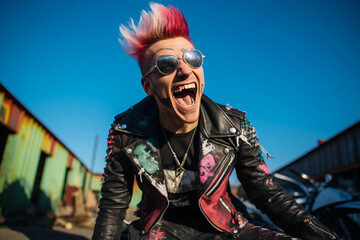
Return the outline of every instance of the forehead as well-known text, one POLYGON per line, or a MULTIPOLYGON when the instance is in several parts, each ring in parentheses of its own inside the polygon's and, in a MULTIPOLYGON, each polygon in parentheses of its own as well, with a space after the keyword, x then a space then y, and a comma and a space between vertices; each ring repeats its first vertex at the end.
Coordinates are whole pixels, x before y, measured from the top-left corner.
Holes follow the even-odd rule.
POLYGON ((178 37, 176 38, 166 39, 158 41, 153 44, 148 48, 147 55, 151 57, 151 56, 167 54, 172 54, 181 53, 181 50, 184 49, 188 50, 194 48, 193 44, 186 39, 182 37, 178 37))

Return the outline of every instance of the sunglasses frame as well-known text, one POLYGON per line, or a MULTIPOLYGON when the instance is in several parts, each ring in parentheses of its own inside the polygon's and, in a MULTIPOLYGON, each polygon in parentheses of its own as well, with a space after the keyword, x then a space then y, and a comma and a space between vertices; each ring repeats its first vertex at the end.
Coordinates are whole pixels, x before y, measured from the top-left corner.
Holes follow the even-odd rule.
POLYGON ((165 55, 159 56, 156 60, 156 62, 154 66, 143 75, 143 77, 145 77, 149 75, 151 73, 156 69, 162 74, 165 75, 170 75, 175 71, 177 67, 170 73, 165 73, 161 71, 158 67, 158 59, 165 56, 173 56, 177 60, 177 64, 176 65, 178 66, 180 60, 182 60, 189 66, 194 69, 200 68, 202 65, 205 58, 205 57, 199 50, 195 49, 191 49, 183 52, 183 56, 180 58, 178 58, 174 55, 165 55), (200 65, 199 67, 195 67, 188 63, 185 58, 185 54, 192 51, 194 51, 200 53, 201 57, 202 55, 202 60, 200 65))

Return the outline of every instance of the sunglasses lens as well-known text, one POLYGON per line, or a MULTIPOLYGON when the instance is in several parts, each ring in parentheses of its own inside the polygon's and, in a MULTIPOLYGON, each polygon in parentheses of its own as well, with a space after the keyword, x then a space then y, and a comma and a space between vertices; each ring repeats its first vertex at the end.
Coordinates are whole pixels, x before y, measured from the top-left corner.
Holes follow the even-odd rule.
POLYGON ((186 63, 190 65, 190 66, 194 68, 198 68, 201 67, 203 61, 203 57, 200 51, 196 50, 188 50, 184 55, 184 59, 186 63))
POLYGON ((178 65, 178 60, 175 56, 171 55, 164 55, 166 56, 162 56, 157 59, 157 67, 161 74, 168 75, 174 72, 176 69, 178 65))

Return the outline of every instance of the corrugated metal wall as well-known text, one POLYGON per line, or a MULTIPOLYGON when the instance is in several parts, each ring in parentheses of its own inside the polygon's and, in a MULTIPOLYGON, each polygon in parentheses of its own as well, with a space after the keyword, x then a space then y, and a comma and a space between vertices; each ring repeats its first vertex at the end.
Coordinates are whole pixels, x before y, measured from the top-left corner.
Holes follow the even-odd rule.
POLYGON ((2 156, 0 156, 0 215, 8 215, 25 212, 33 203, 38 211, 58 210, 63 204, 63 200, 66 196, 65 187, 69 186, 82 189, 87 175, 86 181, 92 180, 84 190, 100 191, 101 185, 101 175, 89 172, 82 162, 77 158, 73 154, 63 143, 40 122, 10 93, 0 83, 0 125, 4 126, 1 137, 4 143, 2 156))
POLYGON ((64 186, 63 185, 65 176, 67 159, 69 153, 67 149, 62 145, 58 142, 56 142, 53 155, 46 157, 40 188, 41 193, 39 197, 38 208, 41 211, 45 211, 49 209, 57 210, 61 207, 62 203, 62 194, 64 186))
POLYGON ((28 199, 30 199, 32 191, 38 164, 40 158, 41 150, 42 138, 45 132, 34 119, 24 116, 21 126, 18 133, 9 134, 5 147, 4 153, 2 158, 0 172, 0 185, 1 207, 6 209, 10 212, 20 212, 25 210, 28 204, 27 203, 28 199))
POLYGON ((92 180, 89 188, 93 190, 93 191, 100 192, 101 190, 102 185, 101 178, 99 176, 92 173, 91 172, 91 176, 92 180))
POLYGON ((326 173, 341 173, 353 168, 360 168, 360 122, 358 122, 347 129, 325 142, 321 144, 316 148, 306 154, 288 165, 276 171, 277 172, 289 176, 294 176, 290 171, 291 168, 301 172, 304 172, 311 176, 322 176, 326 173))
POLYGON ((72 161, 71 169, 69 173, 67 182, 69 186, 70 185, 78 188, 82 188, 86 169, 82 167, 82 165, 78 159, 77 158, 73 158, 75 159, 72 161))

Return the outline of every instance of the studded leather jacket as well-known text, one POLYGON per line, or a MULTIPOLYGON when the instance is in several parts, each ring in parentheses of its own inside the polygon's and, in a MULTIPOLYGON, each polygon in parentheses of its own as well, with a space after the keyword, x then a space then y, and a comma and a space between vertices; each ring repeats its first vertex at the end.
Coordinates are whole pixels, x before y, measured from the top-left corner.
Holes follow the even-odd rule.
MULTIPOLYGON (((199 207, 202 213, 212 226, 220 231, 228 233, 236 238, 248 221, 234 207, 227 193, 227 187, 230 174, 234 169, 250 200, 279 226, 291 234, 296 236, 313 239, 336 239, 336 236, 327 238, 316 238, 318 232, 328 232, 326 228, 318 224, 309 225, 309 223, 319 223, 315 220, 311 221, 312 216, 300 206, 279 186, 272 179, 261 155, 260 145, 251 125, 247 120, 244 113, 229 107, 220 105, 215 103, 207 97, 203 95, 201 107, 199 127, 200 137, 199 145, 200 151, 197 193, 199 207)), ((100 209, 96 222, 93 238, 102 240, 119 239, 122 222, 131 199, 134 179, 135 175, 138 184, 144 195, 143 206, 139 211, 142 234, 148 233, 155 224, 159 221, 169 205, 160 155, 157 144, 159 135, 157 131, 158 111, 156 103, 152 97, 147 97, 140 102, 116 117, 109 134, 107 156, 107 165, 105 169, 105 179, 102 189, 102 198, 100 202, 100 209)))

